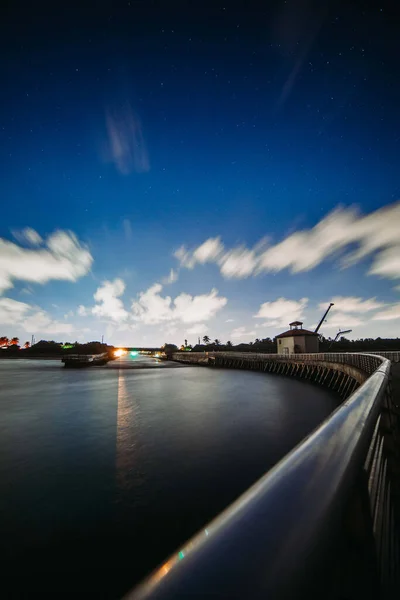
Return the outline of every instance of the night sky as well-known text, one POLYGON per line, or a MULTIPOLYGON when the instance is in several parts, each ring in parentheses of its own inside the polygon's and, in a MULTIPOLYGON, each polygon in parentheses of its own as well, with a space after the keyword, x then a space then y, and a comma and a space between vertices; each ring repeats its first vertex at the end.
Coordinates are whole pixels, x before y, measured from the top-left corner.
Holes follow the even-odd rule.
POLYGON ((400 313, 400 177, 400 99, 398 22, 392 3, 296 0, 276 2, 166 2, 166 1, 67 3, 52 14, 46 6, 11 3, 2 11, 0 114, 0 334, 28 339, 88 340, 104 338, 112 344, 151 344, 193 342, 205 334, 235 343, 277 335, 291 320, 300 318, 308 329, 315 326, 330 300, 336 303, 322 333, 333 337, 340 328, 353 330, 349 337, 398 337, 400 313))

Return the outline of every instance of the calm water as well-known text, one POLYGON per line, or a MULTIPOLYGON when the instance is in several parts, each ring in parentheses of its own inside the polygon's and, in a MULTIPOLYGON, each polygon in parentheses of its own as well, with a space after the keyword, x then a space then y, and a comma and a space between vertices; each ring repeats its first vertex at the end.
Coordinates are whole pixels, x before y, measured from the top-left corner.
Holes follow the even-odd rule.
POLYGON ((114 362, 106 367, 83 370, 64 369, 57 361, 0 360, 0 487, 2 570, 2 597, 75 597, 118 598, 169 554, 238 496, 324 418, 334 408, 334 398, 327 392, 306 383, 267 374, 179 366, 171 368, 150 358, 134 358, 114 362))

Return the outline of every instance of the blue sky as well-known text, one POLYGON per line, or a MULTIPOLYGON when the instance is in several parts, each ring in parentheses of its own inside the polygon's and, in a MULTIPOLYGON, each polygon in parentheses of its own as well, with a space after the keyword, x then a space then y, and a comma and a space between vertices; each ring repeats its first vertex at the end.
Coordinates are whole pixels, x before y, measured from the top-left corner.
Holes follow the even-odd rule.
POLYGON ((276 335, 293 319, 301 317, 308 328, 317 323, 327 303, 336 302, 322 333, 334 336, 339 328, 352 328, 351 337, 398 336, 400 313, 400 247, 397 231, 400 224, 398 161, 399 151, 399 115, 395 100, 399 90, 390 6, 346 6, 321 12, 319 3, 307 2, 273 2, 263 11, 258 3, 215 3, 212 8, 193 9, 185 2, 98 4, 96 11, 75 8, 68 13, 45 16, 38 10, 21 22, 17 14, 9 14, 0 71, 4 95, 0 110, 0 239, 0 327, 2 335, 63 340, 105 339, 114 344, 156 344, 197 340, 203 334, 235 342, 276 335))

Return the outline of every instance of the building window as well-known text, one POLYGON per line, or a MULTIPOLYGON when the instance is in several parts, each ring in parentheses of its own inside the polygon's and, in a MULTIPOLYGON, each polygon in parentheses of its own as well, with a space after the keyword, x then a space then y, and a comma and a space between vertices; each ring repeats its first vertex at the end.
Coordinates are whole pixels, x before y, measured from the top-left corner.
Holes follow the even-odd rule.
POLYGON ((281 344, 282 340, 280 338, 279 340, 279 344, 281 344))

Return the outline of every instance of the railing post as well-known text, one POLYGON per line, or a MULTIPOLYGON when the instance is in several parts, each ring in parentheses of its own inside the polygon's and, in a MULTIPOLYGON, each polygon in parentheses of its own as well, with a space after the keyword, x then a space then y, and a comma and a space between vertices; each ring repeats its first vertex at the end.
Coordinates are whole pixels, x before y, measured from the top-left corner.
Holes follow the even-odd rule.
MULTIPOLYGON (((359 598, 375 600, 379 598, 380 582, 380 577, 377 552, 373 532, 373 522, 370 509, 370 501, 368 491, 368 478, 364 468, 355 482, 343 514, 343 554, 339 561, 339 572, 342 577, 342 586, 337 597, 342 598, 359 598)), ((340 582, 340 575, 338 581, 340 582)))

